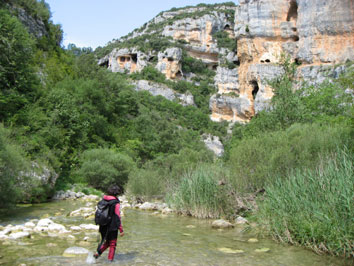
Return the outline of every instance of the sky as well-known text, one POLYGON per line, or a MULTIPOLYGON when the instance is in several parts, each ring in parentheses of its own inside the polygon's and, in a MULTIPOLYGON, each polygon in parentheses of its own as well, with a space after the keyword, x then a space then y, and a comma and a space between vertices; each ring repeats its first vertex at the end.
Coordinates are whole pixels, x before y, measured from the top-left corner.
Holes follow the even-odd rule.
MULTIPOLYGON (((210 4, 228 2, 228 0, 134 0, 45 0, 50 6, 52 14, 52 19, 55 24, 61 24, 64 32, 64 37, 63 46, 72 43, 79 47, 90 47, 95 48, 99 46, 103 46, 113 39, 116 39, 127 34, 150 20, 162 11, 168 10, 174 7, 183 7, 189 5, 196 5, 200 3, 210 4)), ((234 0, 233 2, 239 2, 234 0)))

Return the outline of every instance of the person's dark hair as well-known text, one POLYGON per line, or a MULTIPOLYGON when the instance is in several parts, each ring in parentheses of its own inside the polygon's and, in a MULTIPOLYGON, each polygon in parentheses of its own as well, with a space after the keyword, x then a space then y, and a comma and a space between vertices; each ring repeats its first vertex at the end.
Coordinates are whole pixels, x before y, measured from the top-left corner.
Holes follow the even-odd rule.
POLYGON ((120 186, 114 185, 113 185, 107 189, 107 194, 111 196, 116 196, 120 194, 121 190, 119 187, 120 186))

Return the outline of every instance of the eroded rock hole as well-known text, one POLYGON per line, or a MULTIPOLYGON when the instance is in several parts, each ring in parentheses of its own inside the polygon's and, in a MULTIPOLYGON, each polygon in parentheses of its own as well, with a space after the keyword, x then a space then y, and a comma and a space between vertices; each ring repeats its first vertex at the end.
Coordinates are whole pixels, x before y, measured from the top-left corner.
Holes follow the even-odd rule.
POLYGON ((297 42, 298 40, 299 42, 299 37, 297 36, 293 36, 292 39, 297 42))
POLYGON ((174 61, 173 58, 168 58, 168 62, 173 62, 174 61))
POLYGON ((238 66, 240 66, 240 61, 236 60, 237 61, 233 61, 234 64, 238 66))
POLYGON ((125 62, 125 57, 120 57, 119 60, 121 62, 125 62))
POLYGON ((254 81, 251 81, 252 88, 253 86, 252 93, 253 99, 255 99, 257 94, 259 90, 259 87, 257 81, 253 80, 254 81))
POLYGON ((290 6, 287 16, 287 21, 292 21, 296 22, 298 14, 298 6, 296 2, 296 0, 291 0, 290 5, 290 6))
POLYGON ((176 78, 181 78, 182 76, 181 70, 180 72, 179 70, 176 74, 176 78))
POLYGON ((105 61, 99 65, 102 67, 108 68, 109 64, 109 62, 107 61, 105 61))
POLYGON ((297 65, 301 65, 302 63, 300 59, 296 58, 295 59, 295 64, 297 65))
POLYGON ((265 60, 266 63, 270 63, 270 60, 268 59, 265 60))
POLYGON ((230 25, 226 24, 224 28, 224 30, 230 30, 230 28, 231 30, 230 25))
POLYGON ((131 58, 134 63, 137 63, 137 54, 131 54, 131 58))

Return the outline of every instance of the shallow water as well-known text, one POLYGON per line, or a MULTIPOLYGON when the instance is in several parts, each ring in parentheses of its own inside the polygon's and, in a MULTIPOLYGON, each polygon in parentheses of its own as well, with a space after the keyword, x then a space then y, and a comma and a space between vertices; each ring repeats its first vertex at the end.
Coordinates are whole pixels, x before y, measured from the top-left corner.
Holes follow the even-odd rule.
MULTIPOLYGON (((332 265, 351 265, 351 261, 325 256, 320 256, 302 248, 278 244, 269 239, 259 238, 251 232, 243 232, 242 227, 236 227, 235 229, 219 231, 211 228, 211 221, 171 215, 167 216, 155 215, 153 213, 133 210, 125 210, 123 221, 125 236, 118 239, 118 244, 114 265, 223 265, 253 265, 272 266, 309 265, 313 266, 332 265), (254 250, 263 248, 269 248, 269 252, 259 253, 254 250), (222 251, 229 251, 242 250, 244 253, 230 254, 222 251), (258 238, 260 242, 254 243, 246 242, 250 238, 258 238)), ((46 235, 33 234, 32 238, 13 241, 0 242, 0 265, 18 265, 22 263, 28 265, 87 265, 86 257, 68 258, 62 256, 65 249, 74 246, 83 247, 93 252, 96 248, 99 239, 96 233, 81 233, 74 234, 76 240, 69 240, 64 237, 50 237, 46 235), (83 241, 84 236, 89 236, 89 241, 83 241)), ((18 207, 14 210, 0 212, 0 224, 4 226, 8 224, 22 224, 32 219, 38 219, 48 215, 57 223, 61 223, 68 228, 72 225, 77 225, 91 222, 79 217, 67 217, 68 213, 84 205, 83 201, 58 201, 39 205, 18 207)), ((96 262, 97 266, 107 264, 107 251, 96 262)))

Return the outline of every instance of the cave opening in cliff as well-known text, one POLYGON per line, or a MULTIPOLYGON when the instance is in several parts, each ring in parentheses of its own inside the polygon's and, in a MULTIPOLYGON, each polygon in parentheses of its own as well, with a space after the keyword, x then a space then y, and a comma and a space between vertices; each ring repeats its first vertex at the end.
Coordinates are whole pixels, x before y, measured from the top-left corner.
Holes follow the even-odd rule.
POLYGON ((173 62, 174 61, 172 57, 171 59, 169 56, 168 61, 169 62, 173 62))
POLYGON ((257 94, 259 90, 258 82, 256 80, 252 80, 251 83, 251 85, 253 89, 252 88, 252 93, 253 99, 255 99, 257 94))
POLYGON ((137 63, 137 54, 132 54, 130 55, 133 62, 136 63, 137 63))
POLYGON ((103 67, 108 68, 109 65, 109 61, 107 60, 108 61, 104 61, 104 62, 100 64, 100 67, 103 67))
POLYGON ((232 62, 234 63, 234 64, 238 66, 240 66, 240 61, 238 60, 236 60, 232 62))
POLYGON ((230 25, 226 24, 224 28, 224 30, 230 30, 230 28, 231 30, 230 25))
POLYGON ((181 78, 182 76, 182 72, 180 71, 179 70, 176 74, 176 78, 181 78))
POLYGON ((296 0, 291 0, 290 5, 287 16, 287 21, 294 21, 296 26, 296 22, 298 15, 298 6, 296 0))

